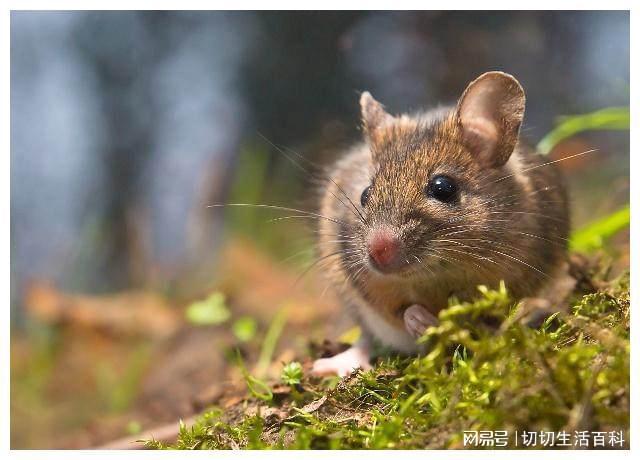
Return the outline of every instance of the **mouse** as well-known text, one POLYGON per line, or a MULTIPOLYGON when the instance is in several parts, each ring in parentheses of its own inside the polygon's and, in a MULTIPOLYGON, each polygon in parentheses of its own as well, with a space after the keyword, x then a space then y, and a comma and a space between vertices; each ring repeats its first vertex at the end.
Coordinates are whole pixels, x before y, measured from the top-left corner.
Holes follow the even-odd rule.
POLYGON ((372 349, 377 345, 401 354, 413 355, 424 352, 416 340, 430 327, 438 324, 438 315, 452 296, 460 300, 474 300, 479 285, 497 288, 502 280, 513 299, 534 299, 545 304, 544 294, 567 267, 567 244, 569 217, 567 190, 559 169, 520 137, 525 110, 525 92, 515 76, 499 71, 490 71, 470 82, 455 104, 410 114, 391 115, 368 91, 360 94, 362 140, 345 151, 327 170, 320 192, 317 248, 320 258, 326 261, 324 271, 330 286, 361 329, 360 339, 344 352, 313 362, 312 374, 345 376, 357 369, 371 370, 372 349))

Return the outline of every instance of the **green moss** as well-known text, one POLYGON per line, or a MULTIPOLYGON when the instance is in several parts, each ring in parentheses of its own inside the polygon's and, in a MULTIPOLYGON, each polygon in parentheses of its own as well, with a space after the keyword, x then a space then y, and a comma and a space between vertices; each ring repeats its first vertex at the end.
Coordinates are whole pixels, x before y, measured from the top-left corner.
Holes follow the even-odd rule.
POLYGON ((209 410, 193 427, 182 426, 176 445, 147 442, 151 448, 357 448, 461 448, 464 430, 507 430, 511 436, 509 444, 512 448, 515 431, 623 431, 628 447, 629 435, 629 278, 624 275, 611 282, 601 282, 599 291, 584 295, 576 294, 571 312, 554 315, 538 329, 527 327, 517 320, 519 311, 503 286, 497 291, 481 288, 480 298, 472 303, 454 303, 440 314, 440 325, 428 330, 423 339, 429 343, 429 354, 415 358, 386 357, 371 372, 359 373, 339 381, 304 377, 296 392, 270 402, 248 397, 236 411, 209 410))

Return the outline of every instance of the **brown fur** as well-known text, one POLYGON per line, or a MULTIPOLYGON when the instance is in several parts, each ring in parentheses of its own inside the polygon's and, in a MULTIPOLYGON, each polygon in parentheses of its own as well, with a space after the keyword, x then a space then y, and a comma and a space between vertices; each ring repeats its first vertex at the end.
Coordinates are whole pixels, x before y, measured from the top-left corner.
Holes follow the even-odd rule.
MULTIPOLYGON (((461 299, 471 299, 477 292, 476 286, 481 284, 496 287, 502 279, 515 298, 534 296, 553 277, 565 258, 569 224, 566 192, 557 170, 552 166, 543 166, 545 159, 517 139, 519 124, 502 114, 511 125, 511 131, 502 134, 496 150, 502 159, 491 166, 474 152, 460 123, 460 101, 458 109, 440 109, 420 115, 384 118, 364 95, 363 113, 366 142, 355 146, 328 171, 329 177, 321 199, 320 214, 329 218, 320 220, 319 252, 327 260, 329 280, 360 319, 366 333, 368 329, 364 316, 374 312, 395 330, 403 330, 402 312, 409 304, 421 304, 435 314, 447 305, 448 298, 454 295, 461 299), (369 231, 379 225, 391 226, 403 243, 406 266, 397 274, 381 275, 367 265, 366 237, 369 231), (425 196, 424 187, 434 174, 446 174, 455 179, 461 191, 459 204, 447 204, 425 196), (372 185, 368 202, 364 209, 360 204, 360 195, 367 185, 372 185), (367 126, 367 109, 375 113, 375 120, 385 122, 367 126), (506 155, 504 143, 516 142, 506 155)), ((376 337, 384 343, 385 337, 376 337)))

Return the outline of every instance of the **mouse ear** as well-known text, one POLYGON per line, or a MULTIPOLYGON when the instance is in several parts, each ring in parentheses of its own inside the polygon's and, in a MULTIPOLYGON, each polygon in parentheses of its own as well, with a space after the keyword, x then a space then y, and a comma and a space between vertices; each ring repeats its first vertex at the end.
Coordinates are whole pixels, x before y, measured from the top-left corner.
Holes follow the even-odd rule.
POLYGON ((375 100, 369 92, 366 91, 362 93, 360 100, 361 112, 363 125, 365 130, 368 135, 372 135, 376 130, 391 122, 394 118, 385 111, 383 106, 379 102, 375 100))
POLYGON ((501 72, 489 72, 482 75, 469 84, 459 100, 457 108, 457 122, 460 128, 463 142, 472 153, 485 165, 491 167, 496 167, 505 164, 515 148, 524 114, 525 106, 525 94, 519 82, 511 75, 501 72))

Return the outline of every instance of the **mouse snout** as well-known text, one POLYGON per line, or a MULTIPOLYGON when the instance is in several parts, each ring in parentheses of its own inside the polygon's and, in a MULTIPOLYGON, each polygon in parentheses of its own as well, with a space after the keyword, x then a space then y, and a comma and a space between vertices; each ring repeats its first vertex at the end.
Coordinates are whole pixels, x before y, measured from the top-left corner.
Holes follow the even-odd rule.
POLYGON ((370 260, 376 268, 382 271, 388 271, 397 266, 400 260, 401 248, 401 243, 399 238, 389 229, 381 228, 372 231, 369 236, 367 248, 370 260))

